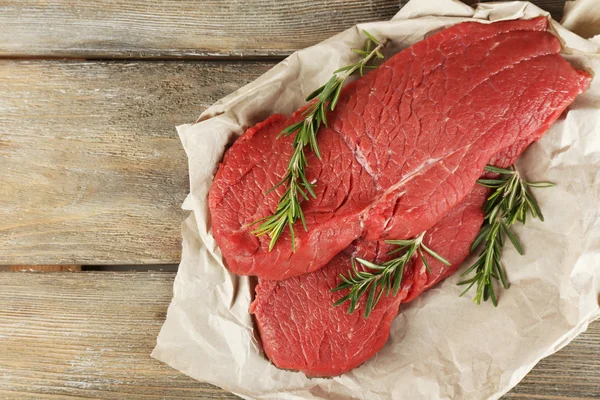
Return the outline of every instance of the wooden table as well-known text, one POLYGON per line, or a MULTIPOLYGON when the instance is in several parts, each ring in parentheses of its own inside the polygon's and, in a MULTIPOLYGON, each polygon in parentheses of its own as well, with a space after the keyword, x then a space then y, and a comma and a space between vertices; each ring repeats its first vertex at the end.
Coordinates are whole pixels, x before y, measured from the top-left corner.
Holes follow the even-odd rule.
MULTIPOLYGON (((306 47, 360 21, 389 19, 399 7, 398 0, 247 1, 221 0, 189 1, 122 0, 81 1, 61 0, 0 0, 0 111, 0 264, 4 270, 64 271, 53 273, 0 273, 0 398, 26 399, 85 398, 121 399, 166 398, 228 399, 236 397, 208 384, 198 383, 149 357, 171 297, 175 266, 180 256, 180 224, 186 215, 179 208, 188 190, 186 159, 173 126, 192 121, 206 106, 260 75, 294 50, 306 47)), ((595 323, 569 346, 540 363, 506 398, 569 399, 600 398, 600 323, 595 323)), ((535 2, 560 18, 564 0, 541 0, 535 2)))

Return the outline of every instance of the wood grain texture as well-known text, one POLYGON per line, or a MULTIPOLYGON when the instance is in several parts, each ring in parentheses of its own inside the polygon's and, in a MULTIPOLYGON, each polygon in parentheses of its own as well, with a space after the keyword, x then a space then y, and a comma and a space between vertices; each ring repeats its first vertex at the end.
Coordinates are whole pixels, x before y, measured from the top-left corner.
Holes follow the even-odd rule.
POLYGON ((177 62, 81 62, 0 60, 0 163, 3 177, 0 189, 0 265, 69 264, 113 264, 178 263, 180 256, 180 224, 186 216, 180 207, 189 190, 186 158, 174 128, 178 124, 192 121, 205 107, 266 71, 273 63, 177 62))
MULTIPOLYGON (((357 23, 391 18, 407 0, 289 0, 275 1, 253 0, 202 0, 184 1, 120 0, 82 1, 64 0, 7 0, 0 3, 0 56, 11 57, 137 58, 176 57, 192 58, 229 57, 285 56, 296 50, 312 45, 357 23)), ((556 19, 561 18, 564 0, 533 0, 534 3, 551 12, 556 19)))
POLYGON ((181 1, 128 0, 74 1, 70 0, 6 0, 0 6, 0 56, 101 57, 186 57, 287 55, 295 50, 309 46, 360 22, 389 19, 399 10, 399 0, 290 0, 274 1, 252 0, 203 0, 181 1))
MULTIPOLYGON (((0 399, 98 398, 103 399, 232 399, 236 397, 210 385, 197 382, 149 357, 171 298, 174 273, 87 273, 75 274, 44 274, 0 273, 0 391, 0 399)), ((589 330, 560 352, 542 361, 506 398, 511 399, 600 399, 600 378, 597 373, 600 368, 600 321, 591 325, 589 330)))
POLYGON ((149 357, 171 299, 174 274, 129 273, 34 274, 4 273, 0 275, 0 371, 0 399, 100 398, 105 399, 181 399, 185 398, 218 399, 236 398, 206 384, 199 383, 149 357))

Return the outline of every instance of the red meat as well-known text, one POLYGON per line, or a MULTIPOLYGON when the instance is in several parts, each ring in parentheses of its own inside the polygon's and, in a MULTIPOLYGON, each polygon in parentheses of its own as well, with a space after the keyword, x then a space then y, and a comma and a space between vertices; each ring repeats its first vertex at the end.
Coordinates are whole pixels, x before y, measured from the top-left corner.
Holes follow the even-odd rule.
POLYGON ((575 70, 559 55, 560 43, 547 29, 547 19, 539 19, 501 22, 491 24, 463 23, 431 36, 394 56, 374 71, 344 88, 336 110, 328 115, 329 127, 319 130, 318 141, 322 159, 309 155, 308 179, 316 183, 317 199, 301 203, 309 226, 306 232, 298 220, 296 227, 296 252, 292 251, 290 236, 287 230, 279 239, 273 251, 268 251, 268 237, 252 235, 253 222, 273 213, 284 188, 265 193, 283 177, 292 148, 292 137, 275 139, 281 129, 303 118, 298 112, 289 118, 277 114, 245 132, 227 152, 208 195, 213 233, 231 272, 279 280, 319 269, 356 239, 409 238, 432 227, 470 192, 484 167, 498 151, 520 141, 526 141, 537 130, 549 126, 586 86, 588 76, 575 70))
MULTIPOLYGON (((339 274, 347 275, 351 265, 351 256, 382 262, 390 257, 386 255, 393 247, 381 241, 359 241, 332 259, 325 267, 317 271, 280 281, 259 279, 255 299, 250 309, 255 316, 265 355, 277 366, 281 368, 301 371, 310 376, 335 376, 355 368, 370 358, 383 347, 388 338, 392 321, 397 314, 401 302, 412 293, 421 292, 428 281, 429 274, 420 271, 424 266, 419 262, 414 262, 406 268, 398 297, 382 297, 367 319, 364 318, 364 295, 357 310, 352 314, 347 313, 347 304, 334 307, 333 303, 343 296, 343 292, 330 293, 330 289, 339 285, 339 274)), ((424 242, 446 257, 452 264, 452 271, 456 269, 468 254, 468 250, 473 237, 478 231, 482 221, 481 198, 485 198, 485 191, 476 187, 465 199, 434 227, 431 234, 426 235, 424 242), (447 240, 452 252, 445 253, 446 246, 441 246, 447 240)), ((445 276, 448 268, 429 257, 429 262, 434 276, 445 276)))
MULTIPOLYGON (((391 323, 398 311, 400 304, 414 300, 419 295, 456 271, 469 254, 469 249, 484 220, 482 208, 489 193, 487 189, 477 185, 465 199, 425 234, 424 243, 449 260, 452 266, 447 266, 427 255, 430 273, 420 258, 415 257, 405 270, 400 292, 397 297, 383 297, 368 319, 363 318, 365 298, 353 315, 347 314, 344 306, 333 307, 334 303, 346 293, 340 292, 332 293, 328 290, 339 285, 339 274, 348 275, 352 257, 360 257, 380 263, 390 258, 387 254, 393 247, 381 241, 360 241, 337 256, 323 268, 311 273, 281 281, 259 280, 254 301, 250 309, 254 314, 265 354, 277 367, 301 371, 310 376, 335 376, 355 368, 370 358, 383 347, 389 335, 391 323)), ((512 164, 531 142, 540 138, 546 130, 542 128, 527 140, 517 143, 493 158, 492 164, 505 168, 512 164)))

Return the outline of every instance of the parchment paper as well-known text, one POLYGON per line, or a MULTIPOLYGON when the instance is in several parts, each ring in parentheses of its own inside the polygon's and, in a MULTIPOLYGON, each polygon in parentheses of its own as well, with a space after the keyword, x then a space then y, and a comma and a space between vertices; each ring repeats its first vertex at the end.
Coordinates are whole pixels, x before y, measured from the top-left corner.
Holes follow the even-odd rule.
MULTIPOLYGON (((315 46, 295 53, 258 79, 216 103, 202 114, 199 123, 177 127, 189 160, 191 191, 182 207, 192 212, 183 225, 183 256, 174 286, 174 296, 152 356, 200 381, 209 382, 249 399, 475 399, 498 398, 519 382, 538 361, 563 347, 600 315, 598 303, 600 275, 600 79, 596 78, 587 92, 578 97, 565 118, 556 123, 541 141, 533 145, 520 160, 519 167, 530 180, 550 180, 559 186, 534 192, 546 216, 546 222, 529 221, 525 227, 515 227, 527 253, 521 257, 508 245, 503 257, 512 287, 502 293, 499 306, 473 304, 468 297, 458 298, 457 274, 404 307, 392 326, 390 339, 377 356, 351 372, 332 379, 309 379, 302 373, 279 370, 262 356, 248 309, 252 297, 249 278, 232 276, 223 266, 221 254, 212 237, 206 197, 216 167, 227 143, 253 124, 273 113, 290 113, 303 104, 305 96, 328 79, 333 70, 355 59, 349 48, 362 46, 361 28, 380 38, 387 37, 394 41, 389 51, 396 51, 422 39, 429 32, 467 20, 490 21, 530 17, 549 14, 527 2, 485 3, 475 9, 454 0, 412 0, 391 21, 361 24, 315 46)), ((584 40, 553 21, 553 26, 568 46, 565 57, 600 76, 600 40, 584 40)), ((600 12, 597 7, 583 7, 588 21, 590 12, 600 12)), ((577 17, 565 16, 571 27, 577 26, 577 17)))

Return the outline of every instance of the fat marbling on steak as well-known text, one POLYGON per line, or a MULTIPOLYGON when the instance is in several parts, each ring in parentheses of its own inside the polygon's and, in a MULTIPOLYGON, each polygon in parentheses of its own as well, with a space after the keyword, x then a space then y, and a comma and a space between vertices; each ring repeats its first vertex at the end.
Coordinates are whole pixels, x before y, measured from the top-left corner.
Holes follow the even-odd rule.
POLYGON ((227 152, 217 172, 209 196, 213 235, 221 249, 229 269, 235 273, 279 280, 317 270, 357 239, 410 238, 434 225, 468 194, 493 155, 552 123, 581 90, 584 77, 558 54, 561 47, 558 39, 548 32, 546 18, 482 24, 470 22, 459 24, 433 35, 393 56, 374 71, 344 88, 335 111, 328 115, 329 127, 319 129, 318 138, 322 160, 311 153, 308 157, 308 179, 316 183, 316 198, 302 203, 308 227, 306 232, 298 220, 296 224, 296 252, 292 251, 289 230, 280 237, 272 252, 268 251, 268 236, 255 237, 252 223, 273 213, 284 188, 267 193, 283 176, 292 148, 293 137, 276 139, 281 129, 303 118, 299 111, 290 117, 275 115, 245 132, 227 152))

